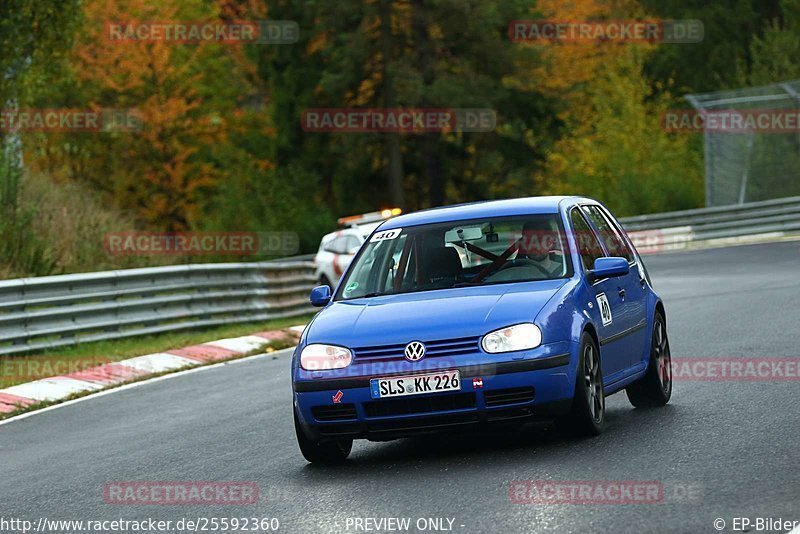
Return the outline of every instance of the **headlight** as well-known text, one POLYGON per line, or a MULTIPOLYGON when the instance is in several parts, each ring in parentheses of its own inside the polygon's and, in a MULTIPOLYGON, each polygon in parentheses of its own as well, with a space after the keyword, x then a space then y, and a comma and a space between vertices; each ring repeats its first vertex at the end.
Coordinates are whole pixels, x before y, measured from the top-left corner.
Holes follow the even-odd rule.
POLYGON ((542 338, 541 330, 534 323, 522 323, 497 330, 489 333, 484 336, 482 342, 483 350, 488 353, 500 353, 524 350, 535 348, 541 344, 542 338))
POLYGON ((352 361, 352 354, 350 350, 344 347, 321 344, 309 344, 302 350, 300 358, 300 364, 303 369, 312 371, 338 369, 346 367, 350 365, 352 361))

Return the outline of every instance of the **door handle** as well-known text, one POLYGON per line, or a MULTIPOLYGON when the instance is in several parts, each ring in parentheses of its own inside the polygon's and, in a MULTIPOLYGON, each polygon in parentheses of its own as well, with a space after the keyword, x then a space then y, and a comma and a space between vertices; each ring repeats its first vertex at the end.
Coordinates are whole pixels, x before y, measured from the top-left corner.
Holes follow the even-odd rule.
POLYGON ((626 292, 624 288, 620 288, 618 292, 620 297, 623 299, 625 298, 625 296, 626 292))

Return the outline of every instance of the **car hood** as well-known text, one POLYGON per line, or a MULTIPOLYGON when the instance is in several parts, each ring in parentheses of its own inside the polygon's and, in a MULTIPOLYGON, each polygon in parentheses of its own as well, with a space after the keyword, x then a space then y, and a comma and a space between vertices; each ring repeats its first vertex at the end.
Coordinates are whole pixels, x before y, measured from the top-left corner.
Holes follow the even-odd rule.
POLYGON ((306 343, 326 343, 356 347, 406 343, 412 340, 431 341, 483 335, 492 330, 520 322, 532 321, 547 302, 566 283, 566 279, 480 286, 391 295, 334 302, 319 313, 306 332, 306 343))

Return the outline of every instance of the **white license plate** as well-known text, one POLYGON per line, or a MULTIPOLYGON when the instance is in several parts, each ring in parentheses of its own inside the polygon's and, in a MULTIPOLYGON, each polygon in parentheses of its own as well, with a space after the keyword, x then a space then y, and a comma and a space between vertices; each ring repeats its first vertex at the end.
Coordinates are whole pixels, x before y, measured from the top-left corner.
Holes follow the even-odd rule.
POLYGON ((370 379, 371 398, 386 398, 431 393, 460 390, 460 374, 458 370, 435 373, 397 377, 370 379))

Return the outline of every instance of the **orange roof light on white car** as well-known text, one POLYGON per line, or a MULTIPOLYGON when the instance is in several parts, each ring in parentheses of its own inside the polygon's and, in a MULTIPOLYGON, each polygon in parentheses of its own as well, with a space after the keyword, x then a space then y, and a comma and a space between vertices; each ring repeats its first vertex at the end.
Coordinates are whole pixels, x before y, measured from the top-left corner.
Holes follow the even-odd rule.
POLYGON ((376 222, 402 214, 402 210, 399 208, 388 208, 380 211, 366 213, 364 214, 348 216, 340 218, 337 221, 340 226, 354 226, 376 222))

